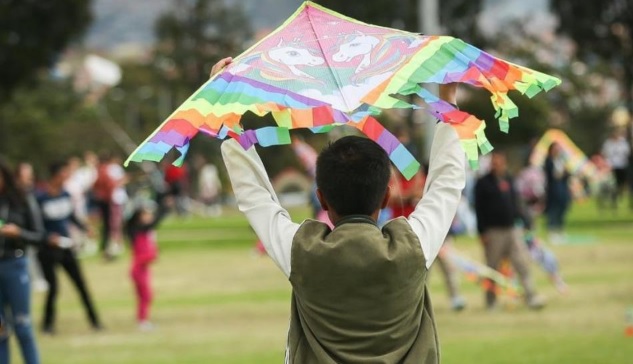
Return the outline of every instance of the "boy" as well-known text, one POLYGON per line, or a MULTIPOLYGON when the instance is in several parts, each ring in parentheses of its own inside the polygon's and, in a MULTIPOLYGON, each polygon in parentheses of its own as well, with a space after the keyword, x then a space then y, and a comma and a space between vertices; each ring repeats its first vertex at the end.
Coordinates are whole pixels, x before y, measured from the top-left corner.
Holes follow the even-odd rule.
MULTIPOLYGON (((372 140, 354 136, 342 138, 329 146, 318 156, 316 177, 319 200, 335 227, 332 231, 327 225, 310 219, 298 224, 292 222, 287 211, 281 207, 262 163, 254 148, 245 151, 234 139, 224 142, 221 149, 240 210, 244 213, 272 259, 289 279, 292 286, 291 318, 286 353, 286 363, 439 363, 439 350, 431 304, 426 288, 427 271, 436 257, 455 214, 465 181, 464 155, 455 132, 448 124, 438 124, 431 152, 430 167, 423 197, 410 217, 392 220, 381 230, 375 223, 380 209, 387 204, 389 197, 390 162, 386 153, 372 140)), ((446 101, 455 103, 456 85, 441 86, 440 95, 446 101)), ((215 66, 213 72, 218 71, 231 60, 226 58, 215 66)))

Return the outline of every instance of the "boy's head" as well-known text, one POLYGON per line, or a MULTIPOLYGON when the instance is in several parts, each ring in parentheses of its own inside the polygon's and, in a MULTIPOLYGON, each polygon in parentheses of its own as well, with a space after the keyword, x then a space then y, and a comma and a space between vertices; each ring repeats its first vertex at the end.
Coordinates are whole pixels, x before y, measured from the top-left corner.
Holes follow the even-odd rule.
POLYGON ((352 215, 372 215, 386 204, 388 185, 390 178, 390 163, 388 155, 378 144, 366 138, 355 136, 348 136, 340 139, 326 147, 320 154, 317 161, 316 180, 322 207, 330 213, 332 219, 332 212, 338 217, 352 215))

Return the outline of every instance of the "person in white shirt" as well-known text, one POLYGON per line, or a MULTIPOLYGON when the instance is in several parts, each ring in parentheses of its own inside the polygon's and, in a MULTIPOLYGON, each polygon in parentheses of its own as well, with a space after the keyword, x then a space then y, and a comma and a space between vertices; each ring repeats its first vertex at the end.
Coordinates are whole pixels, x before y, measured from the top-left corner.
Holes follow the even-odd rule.
POLYGON ((612 208, 617 210, 617 199, 624 191, 628 185, 628 171, 630 151, 630 146, 621 130, 615 130, 611 135, 604 143, 602 147, 602 154, 613 171, 613 175, 616 182, 617 187, 612 195, 612 208))

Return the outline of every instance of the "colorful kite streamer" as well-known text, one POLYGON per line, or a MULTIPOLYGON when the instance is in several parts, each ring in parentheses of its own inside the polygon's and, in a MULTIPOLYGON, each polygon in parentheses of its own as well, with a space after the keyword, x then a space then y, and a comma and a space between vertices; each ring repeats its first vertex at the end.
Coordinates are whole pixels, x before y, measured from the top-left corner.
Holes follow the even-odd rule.
POLYGON ((459 110, 422 88, 421 83, 447 83, 460 82, 487 89, 492 95, 492 102, 502 129, 507 132, 509 119, 518 115, 518 109, 506 94, 511 90, 516 90, 530 97, 559 84, 559 79, 499 59, 458 39, 447 36, 428 36, 362 23, 310 2, 305 2, 283 25, 235 59, 232 64, 207 82, 175 111, 126 161, 160 160, 174 147, 182 154, 175 164, 181 164, 191 139, 200 132, 222 139, 228 136, 236 139, 246 148, 256 143, 264 146, 290 143, 289 129, 307 128, 315 132, 326 132, 339 125, 348 125, 361 130, 385 149, 393 162, 406 178, 411 178, 419 168, 419 164, 391 133, 373 118, 386 108, 416 108, 397 97, 416 94, 428 103, 427 111, 442 121, 450 124, 456 129, 471 165, 477 167, 478 149, 485 153, 492 149, 483 132, 486 124, 474 116, 459 110), (244 131, 239 118, 248 111, 261 116, 271 112, 278 126, 244 131))

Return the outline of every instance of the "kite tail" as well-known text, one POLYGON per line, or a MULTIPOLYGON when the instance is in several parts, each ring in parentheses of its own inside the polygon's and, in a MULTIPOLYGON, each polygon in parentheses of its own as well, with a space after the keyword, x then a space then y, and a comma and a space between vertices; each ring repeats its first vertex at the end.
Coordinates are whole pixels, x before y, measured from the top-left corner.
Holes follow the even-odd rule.
POLYGON ((456 267, 462 271, 469 280, 480 284, 483 289, 487 291, 493 291, 498 294, 506 293, 511 297, 518 297, 518 291, 517 283, 499 272, 483 264, 459 254, 454 248, 447 248, 445 245, 440 251, 440 255, 444 258, 449 260, 456 267))
POLYGON ((420 170, 420 164, 410 152, 402 145, 398 139, 383 126, 373 117, 368 116, 358 123, 352 122, 347 124, 358 129, 382 147, 387 153, 390 159, 408 181, 420 170))
POLYGON ((461 111, 451 104, 434 95, 424 88, 420 87, 417 93, 428 105, 427 112, 439 120, 452 126, 457 133, 471 168, 477 169, 479 165, 478 161, 479 151, 484 155, 490 152, 493 148, 487 139, 484 131, 486 126, 485 122, 468 113, 461 111))
POLYGON ((509 120, 518 116, 518 108, 514 102, 510 99, 506 92, 498 91, 491 91, 492 93, 491 100, 496 112, 495 117, 498 119, 500 130, 505 133, 509 133, 509 120))

